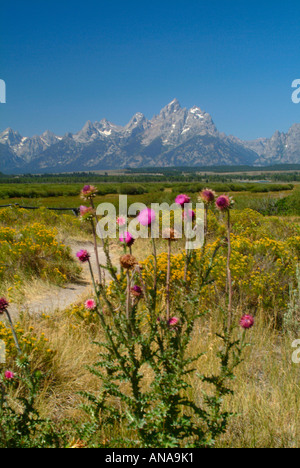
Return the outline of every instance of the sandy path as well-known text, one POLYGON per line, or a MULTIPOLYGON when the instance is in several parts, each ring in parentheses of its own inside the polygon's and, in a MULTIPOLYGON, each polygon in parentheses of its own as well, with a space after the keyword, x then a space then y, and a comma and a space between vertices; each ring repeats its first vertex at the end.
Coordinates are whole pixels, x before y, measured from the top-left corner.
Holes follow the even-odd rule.
MULTIPOLYGON (((27 310, 31 313, 45 313, 49 314, 53 311, 58 309, 62 310, 81 300, 83 300, 90 294, 92 294, 92 286, 88 264, 82 264, 83 269, 82 278, 79 282, 65 285, 64 287, 53 287, 49 293, 40 296, 36 299, 25 302, 21 305, 12 304, 9 309, 12 315, 15 316, 22 312, 27 310)), ((79 250, 84 249, 88 250, 91 255, 91 263, 96 276, 96 261, 94 247, 91 242, 78 242, 70 245, 73 254, 76 259, 76 254, 79 250)), ((98 251, 100 263, 106 265, 106 258, 104 253, 102 247, 98 247, 98 251)))

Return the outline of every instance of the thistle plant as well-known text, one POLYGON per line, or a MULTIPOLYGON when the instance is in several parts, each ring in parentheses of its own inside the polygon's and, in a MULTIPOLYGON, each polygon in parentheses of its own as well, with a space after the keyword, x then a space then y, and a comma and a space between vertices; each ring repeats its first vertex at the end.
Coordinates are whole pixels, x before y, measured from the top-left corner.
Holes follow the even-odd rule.
POLYGON ((204 233, 205 237, 207 236, 208 232, 208 212, 209 206, 210 206, 215 202, 216 198, 216 193, 213 191, 209 189, 205 189, 200 193, 199 200, 204 203, 204 233))
MULTIPOLYGON (((98 191, 96 187, 88 185, 83 187, 80 195, 84 200, 89 201, 91 207, 81 207, 81 216, 83 221, 90 221, 93 235, 94 249, 96 261, 96 266, 98 271, 99 281, 101 285, 103 283, 102 276, 101 265, 99 260, 98 245, 97 236, 95 222, 97 225, 99 220, 97 215, 94 203, 94 199, 96 196, 98 191)), ((107 240, 106 242, 101 234, 100 237, 102 244, 103 250, 105 254, 108 267, 113 278, 117 283, 118 281, 116 273, 116 269, 113 267, 109 253, 109 246, 107 240)))
POLYGON ((232 286, 231 265, 230 264, 232 251, 231 244, 231 229, 230 210, 233 205, 233 200, 226 195, 221 195, 216 201, 216 208, 221 212, 226 213, 227 217, 227 243, 228 247, 227 260, 227 277, 228 299, 228 312, 227 329, 229 333, 232 325, 232 299, 233 295, 232 286))
MULTIPOLYGON (((193 215, 191 216, 192 213, 189 213, 189 211, 185 209, 185 205, 190 203, 191 201, 190 197, 185 194, 181 194, 176 197, 175 202, 178 205, 182 208, 183 212, 183 219, 187 221, 187 222, 189 228, 193 220, 193 215)), ((186 253, 185 260, 184 281, 187 285, 187 279, 188 269, 191 258, 191 251, 189 247, 188 243, 186 244, 185 253, 186 253)))
POLYGON ((169 323, 170 317, 170 290, 171 284, 170 286, 171 272, 171 250, 172 242, 178 240, 178 233, 172 228, 168 229, 167 229, 162 233, 164 238, 167 240, 168 248, 167 270, 166 289, 166 312, 167 320, 169 323))
MULTIPOLYGON (((188 263, 190 274, 195 278, 188 293, 181 294, 186 286, 186 277, 179 287, 171 284, 171 244, 177 238, 173 229, 164 234, 168 247, 167 275, 164 290, 159 292, 156 247, 153 239, 153 280, 145 283, 141 266, 134 255, 134 240, 126 233, 119 237, 125 251, 120 259, 121 274, 118 279, 110 257, 108 242, 106 246, 107 263, 105 267, 111 275, 113 293, 102 283, 96 283, 89 253, 85 251, 78 252, 78 260, 89 263, 95 294, 93 309, 100 319, 101 329, 99 333, 101 337, 96 344, 99 348, 99 360, 89 369, 101 381, 101 392, 97 395, 88 391, 81 394, 87 400, 83 407, 90 419, 78 429, 80 437, 86 439, 89 446, 103 447, 101 435, 105 427, 106 446, 159 447, 212 447, 219 435, 226 431, 229 414, 223 410, 223 398, 231 393, 229 383, 234 377, 234 370, 241 361, 245 342, 244 337, 251 320, 244 317, 241 325, 245 331, 240 339, 234 339, 231 312, 232 289, 228 290, 230 295, 228 312, 224 316, 224 325, 218 336, 223 344, 217 355, 220 362, 220 372, 209 376, 201 374, 199 360, 202 354, 193 352, 193 339, 195 330, 204 314, 201 310, 201 296, 203 288, 212 283, 216 256, 221 244, 217 246, 208 264, 204 266, 205 245, 200 258, 188 263), (210 389, 197 404, 192 395, 192 378, 209 385, 210 389)), ((156 218, 150 208, 140 213, 138 220, 144 226, 150 227, 156 218)), ((182 194, 176 200, 180 204, 187 200, 182 194)), ((229 282, 230 254, 229 250, 227 272, 229 282)), ((230 235, 230 218, 228 213, 228 231, 230 235)))
POLYGON ((11 328, 18 354, 14 364, 16 371, 7 370, 3 371, 0 365, 0 448, 59 448, 64 439, 63 433, 58 433, 50 420, 42 418, 36 408, 36 402, 40 386, 43 379, 43 374, 39 371, 32 371, 30 359, 22 352, 13 323, 11 316, 8 310, 10 304, 4 298, 0 298, 0 315, 6 314, 9 323, 11 328), (19 396, 12 398, 15 391, 19 396))
POLYGON ((15 365, 17 369, 16 373, 9 371, 2 373, 0 370, 0 448, 59 448, 65 444, 65 436, 62 432, 58 432, 50 420, 42 418, 36 408, 36 402, 43 377, 40 371, 32 372, 30 368, 30 361, 25 356, 16 358, 15 365), (14 392, 21 395, 14 399, 11 397, 14 392))

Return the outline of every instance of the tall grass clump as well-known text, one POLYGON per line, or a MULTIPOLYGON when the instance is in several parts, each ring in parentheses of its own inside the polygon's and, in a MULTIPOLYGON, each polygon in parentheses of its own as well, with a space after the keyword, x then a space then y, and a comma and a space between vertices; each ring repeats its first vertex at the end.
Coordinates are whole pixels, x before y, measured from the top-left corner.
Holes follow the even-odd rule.
POLYGON ((296 268, 296 287, 292 287, 294 286, 290 284, 289 301, 287 305, 287 309, 283 317, 283 326, 285 331, 289 334, 295 337, 299 337, 300 327, 300 265, 298 264, 296 268))

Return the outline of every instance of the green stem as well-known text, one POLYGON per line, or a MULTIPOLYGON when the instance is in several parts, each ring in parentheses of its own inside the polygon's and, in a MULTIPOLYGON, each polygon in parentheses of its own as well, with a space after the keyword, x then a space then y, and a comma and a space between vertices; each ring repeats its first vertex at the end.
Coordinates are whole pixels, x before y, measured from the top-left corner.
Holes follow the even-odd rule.
POLYGON ((142 276, 141 269, 139 265, 137 265, 136 268, 136 270, 139 276, 140 282, 143 292, 145 301, 146 301, 148 308, 149 306, 149 302, 148 298, 147 289, 142 276))
POLYGON ((153 305, 154 311, 156 307, 157 286, 157 252, 156 247, 155 240, 156 239, 152 238, 153 251, 154 263, 154 283, 153 287, 154 291, 154 296, 153 305))
POLYGON ((231 230, 230 215, 230 211, 228 210, 227 226, 228 244, 227 266, 227 271, 228 293, 228 322, 227 326, 228 328, 228 332, 230 332, 232 323, 232 281, 230 265, 232 248, 231 250, 231 230))
POLYGON ((167 321, 169 321, 170 317, 170 287, 171 267, 171 241, 172 240, 168 239, 168 257, 167 274, 166 291, 166 295, 167 315, 167 321))
POLYGON ((129 270, 128 269, 126 273, 127 281, 127 290, 126 307, 126 316, 129 321, 131 309, 130 287, 131 283, 129 270))
POLYGON ((89 267, 92 280, 94 288, 96 295, 97 301, 98 299, 98 292, 95 280, 94 274, 90 260, 88 260, 89 267))
POLYGON ((8 311, 9 310, 5 310, 7 317, 9 321, 10 325, 13 335, 16 346, 17 349, 19 354, 21 354, 21 351, 18 340, 14 327, 10 314, 8 311))
MULTIPOLYGON (((107 262, 107 266, 112 277, 116 283, 118 285, 119 285, 119 281, 117 277, 117 275, 114 268, 110 257, 109 248, 107 248, 106 244, 102 236, 103 235, 98 236, 100 237, 102 244, 103 250, 105 254, 107 262)), ((94 202, 92 198, 90 200, 91 206, 95 212, 96 213, 94 202)), ((95 218, 97 223, 98 226, 99 224, 99 219, 97 215, 98 214, 95 214, 95 218)))
POLYGON ((98 273, 100 285, 102 282, 102 277, 100 264, 99 257, 97 241, 96 228, 95 230, 94 220, 91 221, 93 235, 94 241, 94 248, 96 260, 96 262, 98 273))
POLYGON ((205 204, 204 211, 204 234, 205 238, 208 232, 208 206, 209 205, 205 204))
POLYGON ((187 278, 188 271, 191 257, 190 250, 188 249, 186 249, 185 267, 184 272, 184 283, 186 283, 186 289, 188 289, 187 278))
MULTIPOLYGON (((94 275, 90 261, 89 259, 88 261, 89 267, 95 291, 96 296, 97 308, 97 313, 99 317, 102 324, 102 326, 111 345, 116 357, 119 361, 123 371, 129 378, 129 374, 124 364, 124 361, 117 348, 114 341, 108 326, 107 325, 105 321, 104 315, 98 311, 101 309, 101 305, 99 299, 99 295, 95 281, 94 275)), ((104 287, 100 285, 101 290, 103 291, 104 287)), ((105 301, 108 302, 106 297, 104 297, 105 301)))

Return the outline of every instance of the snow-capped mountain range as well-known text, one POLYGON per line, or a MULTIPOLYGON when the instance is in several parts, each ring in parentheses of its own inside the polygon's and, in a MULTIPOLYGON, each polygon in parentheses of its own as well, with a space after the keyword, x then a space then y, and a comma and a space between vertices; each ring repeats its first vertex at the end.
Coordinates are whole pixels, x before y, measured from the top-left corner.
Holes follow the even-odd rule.
POLYGON ((210 115, 195 106, 190 109, 182 108, 176 98, 149 121, 142 113, 135 114, 127 125, 123 127, 114 124, 105 119, 94 123, 88 121, 78 133, 57 136, 48 130, 40 136, 23 137, 17 132, 9 128, 0 134, 0 171, 6 173, 18 173, 65 172, 114 169, 133 167, 199 166, 218 165, 262 165, 278 163, 300 163, 300 124, 293 125, 287 134, 276 132, 271 139, 263 138, 252 141, 244 141, 232 136, 228 136, 218 131, 210 115))

